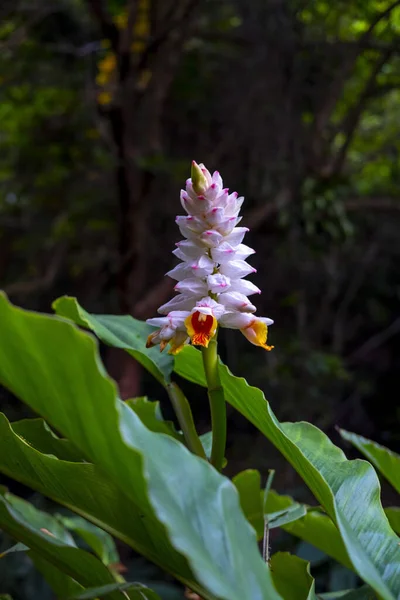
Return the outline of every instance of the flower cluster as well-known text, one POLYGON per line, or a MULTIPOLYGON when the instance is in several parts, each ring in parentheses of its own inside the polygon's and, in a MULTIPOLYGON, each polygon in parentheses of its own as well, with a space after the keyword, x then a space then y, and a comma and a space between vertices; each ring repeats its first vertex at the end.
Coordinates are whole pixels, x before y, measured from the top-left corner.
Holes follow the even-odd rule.
POLYGON ((186 190, 181 190, 181 203, 187 215, 175 218, 184 240, 176 243, 177 249, 173 252, 182 262, 166 274, 178 282, 174 288, 179 294, 158 309, 159 313, 166 316, 148 319, 148 323, 160 328, 149 336, 147 343, 148 348, 159 343, 162 351, 169 343, 171 353, 175 354, 189 343, 207 347, 210 340, 215 334, 218 326, 239 329, 250 342, 267 350, 272 349, 267 344, 268 325, 274 323, 271 319, 255 316, 256 309, 247 296, 261 292, 256 286, 243 278, 256 271, 245 260, 255 251, 241 242, 248 228, 237 226, 241 219, 239 212, 244 199, 235 192, 231 193, 225 188, 218 172, 211 174, 203 165, 193 162, 191 176, 186 183, 186 190))

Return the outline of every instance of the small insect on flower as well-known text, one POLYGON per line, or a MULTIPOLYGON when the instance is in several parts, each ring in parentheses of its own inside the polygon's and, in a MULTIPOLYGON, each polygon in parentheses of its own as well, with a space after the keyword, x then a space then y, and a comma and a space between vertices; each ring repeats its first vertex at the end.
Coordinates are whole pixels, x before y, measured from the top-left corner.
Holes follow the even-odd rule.
POLYGON ((185 190, 181 190, 181 204, 187 214, 175 219, 185 240, 177 243, 173 253, 181 262, 166 274, 177 281, 174 289, 178 294, 157 310, 163 317, 148 319, 148 323, 159 328, 148 337, 147 348, 159 344, 161 352, 169 343, 169 352, 176 355, 187 343, 207 347, 211 339, 215 336, 218 326, 240 330, 251 343, 270 351, 274 347, 267 345, 268 327, 273 323, 272 319, 254 316, 256 309, 247 296, 261 292, 255 285, 243 278, 256 271, 245 261, 255 251, 242 243, 247 228, 237 226, 241 219, 239 212, 244 199, 224 188, 222 179, 218 171, 211 175, 204 165, 192 162, 191 178, 187 180, 185 190))

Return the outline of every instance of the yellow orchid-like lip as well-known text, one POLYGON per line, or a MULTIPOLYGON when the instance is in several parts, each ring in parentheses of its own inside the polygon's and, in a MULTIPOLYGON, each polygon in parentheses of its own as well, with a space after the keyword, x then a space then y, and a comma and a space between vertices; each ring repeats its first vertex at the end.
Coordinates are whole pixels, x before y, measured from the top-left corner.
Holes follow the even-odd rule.
POLYGON ((189 336, 193 345, 197 345, 207 347, 211 338, 215 335, 218 323, 216 318, 212 315, 204 313, 196 310, 185 319, 185 325, 189 336))
POLYGON ((259 319, 255 319, 250 325, 240 330, 243 334, 251 343, 255 345, 263 348, 268 351, 272 350, 275 347, 267 345, 268 329, 267 325, 259 319))

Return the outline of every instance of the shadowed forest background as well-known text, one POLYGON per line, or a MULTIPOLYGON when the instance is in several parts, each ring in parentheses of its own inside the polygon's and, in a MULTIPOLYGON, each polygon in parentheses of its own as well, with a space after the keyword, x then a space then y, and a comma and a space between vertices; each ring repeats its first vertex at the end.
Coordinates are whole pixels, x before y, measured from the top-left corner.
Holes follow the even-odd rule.
MULTIPOLYGON (((225 185, 245 196, 242 224, 250 228, 246 241, 258 251, 251 261, 258 271, 252 279, 263 291, 256 300, 258 313, 275 319, 269 339, 276 349, 268 354, 250 346, 238 332, 225 330, 221 336, 223 357, 233 371, 264 390, 280 420, 308 420, 334 437, 337 424, 400 451, 398 392, 400 334, 400 1, 374 0, 102 0, 2 0, 0 8, 0 284, 13 302, 28 308, 51 312, 51 301, 64 294, 76 296, 88 311, 103 313, 129 313, 140 319, 150 318, 173 293, 174 282, 163 275, 177 263, 171 253, 180 237, 174 218, 183 212, 178 198, 193 159, 222 174, 225 185)), ((240 416, 229 412, 228 471, 234 473, 243 468, 276 468, 280 491, 289 494, 298 483, 292 471, 240 416)), ((163 413, 171 415, 167 399, 127 355, 103 348, 104 361, 119 384, 123 399, 149 392, 162 402, 163 413)), ((0 405, 13 418, 26 414, 19 402, 2 392, 0 405)), ((46 597, 38 582, 25 577, 29 589, 14 592, 17 599, 46 597)), ((207 430, 208 409, 203 397, 193 397, 194 411, 207 430)), ((182 598, 170 589, 165 598, 182 598)))

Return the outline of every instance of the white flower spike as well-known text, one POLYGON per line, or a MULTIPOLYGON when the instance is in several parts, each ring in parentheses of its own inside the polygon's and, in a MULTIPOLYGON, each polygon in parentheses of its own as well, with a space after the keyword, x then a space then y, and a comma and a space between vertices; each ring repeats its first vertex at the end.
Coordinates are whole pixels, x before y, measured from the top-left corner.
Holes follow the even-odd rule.
POLYGON ((159 328, 147 338, 147 348, 159 344, 161 351, 170 343, 169 353, 176 354, 188 343, 206 347, 214 336, 218 326, 239 329, 250 342, 269 351, 274 347, 267 345, 268 326, 273 323, 272 319, 255 316, 256 307, 249 300, 247 296, 261 292, 256 286, 243 278, 256 271, 245 260, 255 251, 241 242, 248 228, 237 226, 241 219, 238 215, 244 199, 235 192, 230 194, 228 189, 223 187, 222 179, 218 172, 211 174, 204 166, 193 161, 190 179, 186 183, 186 189, 181 191, 181 204, 188 215, 176 217, 176 221, 185 240, 177 243, 173 254, 182 262, 166 274, 177 282, 174 289, 179 293, 157 311, 165 316, 146 320, 150 324, 159 328))

